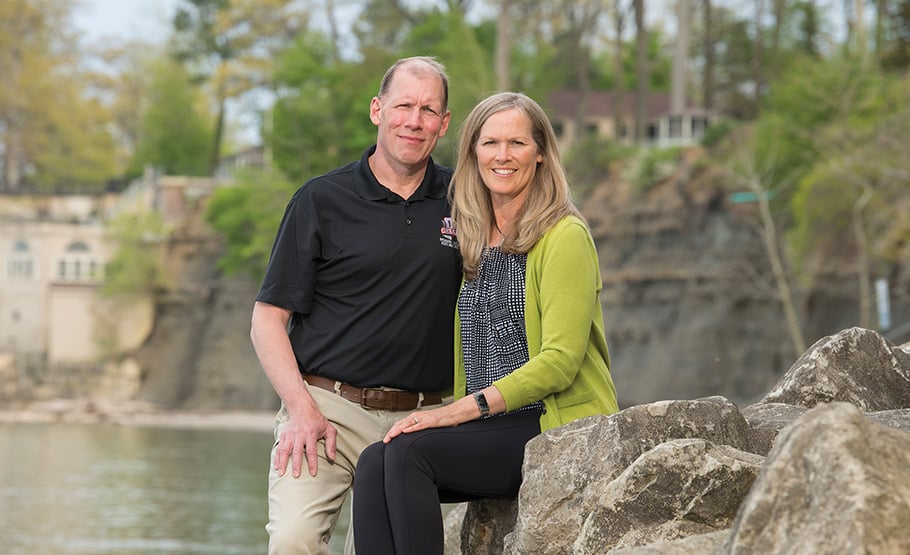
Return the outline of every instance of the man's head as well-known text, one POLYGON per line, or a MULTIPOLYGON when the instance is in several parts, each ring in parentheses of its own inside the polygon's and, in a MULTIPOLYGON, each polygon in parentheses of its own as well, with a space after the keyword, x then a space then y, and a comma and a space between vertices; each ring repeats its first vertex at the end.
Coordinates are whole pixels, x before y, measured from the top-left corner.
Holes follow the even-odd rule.
POLYGON ((403 58, 398 60, 388 68, 381 81, 377 97, 381 97, 388 92, 393 78, 398 69, 408 65, 409 71, 424 73, 428 75, 437 77, 441 81, 443 88, 443 111, 447 111, 448 97, 448 77, 444 66, 433 57, 429 56, 414 56, 416 57, 403 58))
POLYGON ((398 171, 412 171, 423 168, 440 138, 446 134, 450 118, 447 107, 448 99, 448 79, 443 66, 432 57, 413 57, 399 60, 388 69, 381 82, 378 94, 370 103, 370 120, 378 127, 377 142, 377 154, 398 171))

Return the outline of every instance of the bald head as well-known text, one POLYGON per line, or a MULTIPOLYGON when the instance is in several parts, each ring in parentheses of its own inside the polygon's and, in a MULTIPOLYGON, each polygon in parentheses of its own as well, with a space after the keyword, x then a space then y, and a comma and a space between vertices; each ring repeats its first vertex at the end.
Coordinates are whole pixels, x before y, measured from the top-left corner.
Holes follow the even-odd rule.
POLYGON ((395 62, 386 72, 382 78, 377 96, 381 99, 388 91, 394 77, 399 70, 408 72, 421 77, 433 77, 437 78, 441 81, 443 88, 443 112, 447 111, 448 99, 448 78, 444 66, 434 58, 429 56, 414 56, 416 57, 402 58, 395 62))

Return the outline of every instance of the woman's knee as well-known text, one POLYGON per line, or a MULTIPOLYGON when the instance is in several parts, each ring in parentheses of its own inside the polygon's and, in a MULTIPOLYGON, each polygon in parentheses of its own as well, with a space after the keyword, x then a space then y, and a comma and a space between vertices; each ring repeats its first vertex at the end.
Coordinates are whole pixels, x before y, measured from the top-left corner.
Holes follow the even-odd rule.
POLYGON ((378 442, 370 445, 362 451, 358 459, 354 478, 355 488, 358 481, 365 480, 373 480, 380 479, 383 473, 385 450, 385 443, 378 442))

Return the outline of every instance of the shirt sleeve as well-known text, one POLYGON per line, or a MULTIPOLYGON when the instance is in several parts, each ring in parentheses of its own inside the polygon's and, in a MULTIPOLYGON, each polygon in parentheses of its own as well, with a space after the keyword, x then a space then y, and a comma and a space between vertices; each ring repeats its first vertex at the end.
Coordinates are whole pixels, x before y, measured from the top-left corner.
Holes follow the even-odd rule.
POLYGON ((256 300, 271 304, 299 313, 307 314, 311 311, 315 286, 315 270, 320 251, 320 237, 317 221, 296 194, 288 204, 281 222, 271 253, 265 276, 256 300))

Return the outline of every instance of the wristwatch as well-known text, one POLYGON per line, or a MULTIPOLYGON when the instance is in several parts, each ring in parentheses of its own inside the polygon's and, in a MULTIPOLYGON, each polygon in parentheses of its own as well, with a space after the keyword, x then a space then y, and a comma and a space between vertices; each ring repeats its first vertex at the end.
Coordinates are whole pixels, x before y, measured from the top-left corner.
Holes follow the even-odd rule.
POLYGON ((490 413, 490 409, 487 401, 482 391, 478 391, 472 394, 481 413, 481 417, 487 417, 490 413))

